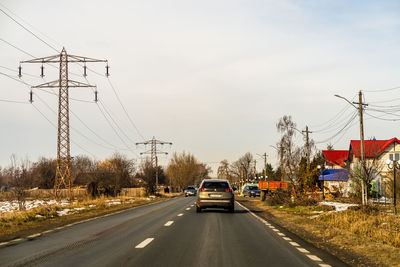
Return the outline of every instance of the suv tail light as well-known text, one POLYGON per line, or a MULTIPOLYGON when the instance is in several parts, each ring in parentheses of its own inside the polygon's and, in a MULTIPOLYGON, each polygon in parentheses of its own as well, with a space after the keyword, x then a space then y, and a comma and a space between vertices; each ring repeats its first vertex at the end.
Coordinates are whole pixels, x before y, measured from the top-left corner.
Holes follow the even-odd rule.
POLYGON ((199 191, 205 191, 205 188, 200 188, 199 191))
POLYGON ((230 188, 225 189, 226 192, 232 192, 232 189, 230 188))

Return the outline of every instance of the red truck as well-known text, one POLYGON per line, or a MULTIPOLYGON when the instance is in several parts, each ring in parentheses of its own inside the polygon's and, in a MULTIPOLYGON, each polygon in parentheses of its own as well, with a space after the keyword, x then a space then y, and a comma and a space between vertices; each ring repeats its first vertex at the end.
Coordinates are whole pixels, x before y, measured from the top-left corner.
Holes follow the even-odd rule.
POLYGON ((260 197, 261 195, 261 200, 264 201, 267 194, 274 192, 280 189, 281 190, 287 190, 288 188, 288 182, 272 181, 259 181, 259 182, 258 186, 261 191, 260 197))

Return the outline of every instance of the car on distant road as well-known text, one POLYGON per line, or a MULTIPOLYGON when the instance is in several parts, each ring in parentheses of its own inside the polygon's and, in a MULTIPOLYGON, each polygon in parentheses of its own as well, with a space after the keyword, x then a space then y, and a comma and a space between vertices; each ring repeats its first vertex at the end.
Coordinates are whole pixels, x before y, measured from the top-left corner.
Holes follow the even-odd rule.
POLYGON ((243 196, 254 197, 259 197, 261 192, 261 191, 258 186, 259 185, 246 185, 243 189, 243 193, 242 191, 243 196))
POLYGON ((201 182, 198 192, 196 204, 196 211, 199 212, 204 209, 209 208, 223 208, 228 210, 233 213, 234 211, 234 194, 232 188, 227 180, 217 179, 206 179, 201 182))
POLYGON ((190 196, 196 196, 197 194, 197 189, 193 186, 188 186, 184 191, 185 197, 190 196))

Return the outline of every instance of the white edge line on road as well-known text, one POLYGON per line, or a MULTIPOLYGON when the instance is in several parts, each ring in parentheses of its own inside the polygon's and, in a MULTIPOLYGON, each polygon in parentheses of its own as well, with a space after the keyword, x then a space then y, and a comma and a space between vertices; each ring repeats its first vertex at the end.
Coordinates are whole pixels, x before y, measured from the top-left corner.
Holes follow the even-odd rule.
MULTIPOLYGON (((282 238, 287 241, 289 241, 289 243, 312 260, 318 262, 322 262, 322 260, 318 257, 309 253, 309 251, 301 247, 300 246, 298 243, 291 241, 291 239, 287 237, 283 236, 282 238)), ((268 222, 262 218, 258 216, 251 211, 246 207, 240 203, 236 201, 237 204, 247 211, 254 217, 258 220, 266 225, 271 229, 276 232, 279 232, 278 235, 281 232, 271 225, 268 225, 268 222)), ((322 263, 320 263, 319 266, 324 267, 330 267, 330 265, 322 263)))
POLYGON ((154 240, 154 238, 148 238, 146 239, 136 246, 135 248, 143 248, 147 246, 148 244, 154 240))
POLYGON ((169 221, 165 223, 164 226, 169 226, 173 224, 175 222, 173 221, 169 221))
POLYGON ((36 233, 38 234, 34 234, 26 237, 29 239, 32 239, 36 237, 38 237, 42 235, 41 233, 36 233))
POLYGON ((314 255, 308 254, 305 255, 314 261, 322 261, 320 258, 314 255))
POLYGON ((183 216, 183 213, 181 213, 177 215, 178 217, 183 216))
POLYGON ((300 252, 305 253, 311 253, 309 251, 303 248, 299 247, 297 248, 300 252))

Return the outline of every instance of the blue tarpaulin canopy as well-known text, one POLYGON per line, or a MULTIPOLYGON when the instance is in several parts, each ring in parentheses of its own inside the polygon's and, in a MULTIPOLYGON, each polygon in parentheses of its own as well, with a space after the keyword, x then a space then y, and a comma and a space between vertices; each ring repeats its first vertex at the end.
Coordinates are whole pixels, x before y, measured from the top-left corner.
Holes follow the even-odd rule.
POLYGON ((348 170, 344 169, 327 169, 323 170, 318 180, 323 181, 340 181, 347 182, 349 178, 349 174, 348 170))

